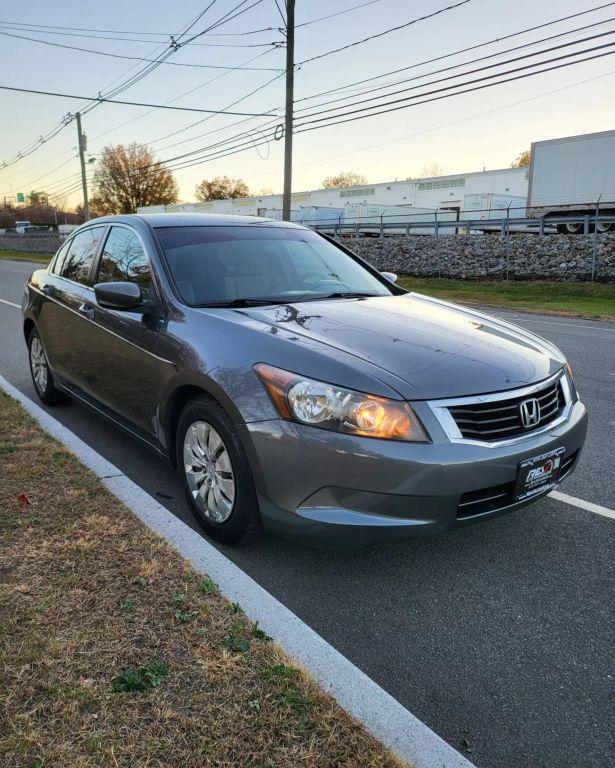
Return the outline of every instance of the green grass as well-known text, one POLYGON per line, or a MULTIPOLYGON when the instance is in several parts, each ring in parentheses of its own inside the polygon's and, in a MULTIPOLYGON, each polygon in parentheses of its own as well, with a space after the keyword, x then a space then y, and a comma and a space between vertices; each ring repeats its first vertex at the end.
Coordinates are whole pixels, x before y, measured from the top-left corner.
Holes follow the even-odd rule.
POLYGON ((398 282, 403 288, 447 300, 492 306, 506 307, 548 314, 607 319, 615 320, 615 284, 580 282, 571 283, 538 281, 505 281, 459 280, 444 278, 431 278, 403 277, 398 282))
POLYGON ((46 264, 51 260, 53 254, 49 254, 36 252, 26 252, 15 250, 0 250, 0 259, 27 261, 46 264))

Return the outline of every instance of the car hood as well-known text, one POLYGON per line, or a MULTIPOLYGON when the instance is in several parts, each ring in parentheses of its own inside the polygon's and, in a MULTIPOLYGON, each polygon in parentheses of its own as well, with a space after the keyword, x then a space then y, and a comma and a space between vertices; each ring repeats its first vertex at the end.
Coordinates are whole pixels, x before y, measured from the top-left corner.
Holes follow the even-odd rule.
POLYGON ((385 380, 406 399, 433 399, 501 391, 537 382, 560 370, 566 359, 553 345, 523 329, 473 310, 417 294, 412 293, 399 296, 325 300, 247 309, 250 318, 290 331, 296 339, 307 338, 374 365, 383 371, 385 380))

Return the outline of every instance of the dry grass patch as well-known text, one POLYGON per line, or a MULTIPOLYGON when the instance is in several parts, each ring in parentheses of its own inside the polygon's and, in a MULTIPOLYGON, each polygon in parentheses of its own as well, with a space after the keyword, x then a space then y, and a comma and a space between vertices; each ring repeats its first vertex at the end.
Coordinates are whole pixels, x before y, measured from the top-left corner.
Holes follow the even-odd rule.
POLYGON ((399 768, 399 762, 316 686, 237 606, 227 603, 211 580, 193 571, 174 549, 149 531, 58 443, 46 435, 14 401, 0 392, 0 759, 3 768, 176 767, 241 766, 294 768, 331 766, 399 768))

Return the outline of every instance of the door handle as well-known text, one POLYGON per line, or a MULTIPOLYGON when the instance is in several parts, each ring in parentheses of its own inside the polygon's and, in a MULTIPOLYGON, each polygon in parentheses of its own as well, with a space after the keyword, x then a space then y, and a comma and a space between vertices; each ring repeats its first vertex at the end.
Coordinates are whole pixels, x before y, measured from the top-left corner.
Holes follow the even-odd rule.
POLYGON ((78 309, 79 313, 80 313, 89 319, 93 321, 95 314, 94 309, 92 306, 82 302, 78 309))

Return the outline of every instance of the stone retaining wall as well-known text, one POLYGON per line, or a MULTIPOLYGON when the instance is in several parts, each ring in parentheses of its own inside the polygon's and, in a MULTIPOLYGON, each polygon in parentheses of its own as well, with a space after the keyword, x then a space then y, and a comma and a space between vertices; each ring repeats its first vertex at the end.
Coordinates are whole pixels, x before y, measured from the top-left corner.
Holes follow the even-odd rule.
POLYGON ((38 233, 20 235, 8 235, 0 234, 0 250, 14 250, 24 252, 36 252, 52 254, 56 252, 64 240, 64 236, 57 233, 40 232, 38 233))
MULTIPOLYGON (((595 280, 615 282, 615 234, 592 236, 548 235, 541 237, 536 235, 516 234, 506 238, 495 235, 448 235, 437 237, 430 235, 404 237, 364 238, 357 241, 344 238, 343 242, 379 269, 413 275, 476 278, 545 279, 569 281, 590 279, 592 259, 595 250, 595 280)), ((56 233, 34 233, 30 235, 0 235, 0 250, 15 250, 29 252, 56 253, 64 238, 56 233)))
MULTIPOLYGON (((437 276, 461 278, 479 278, 544 279, 569 281, 590 279, 594 246, 594 236, 547 235, 542 237, 536 235, 518 234, 505 238, 495 235, 454 235, 436 237, 432 235, 408 237, 364 238, 357 241, 344 238, 343 242, 359 255, 381 270, 420 276, 437 276)), ((615 234, 597 235, 595 245, 595 280, 615 282, 615 234)))

